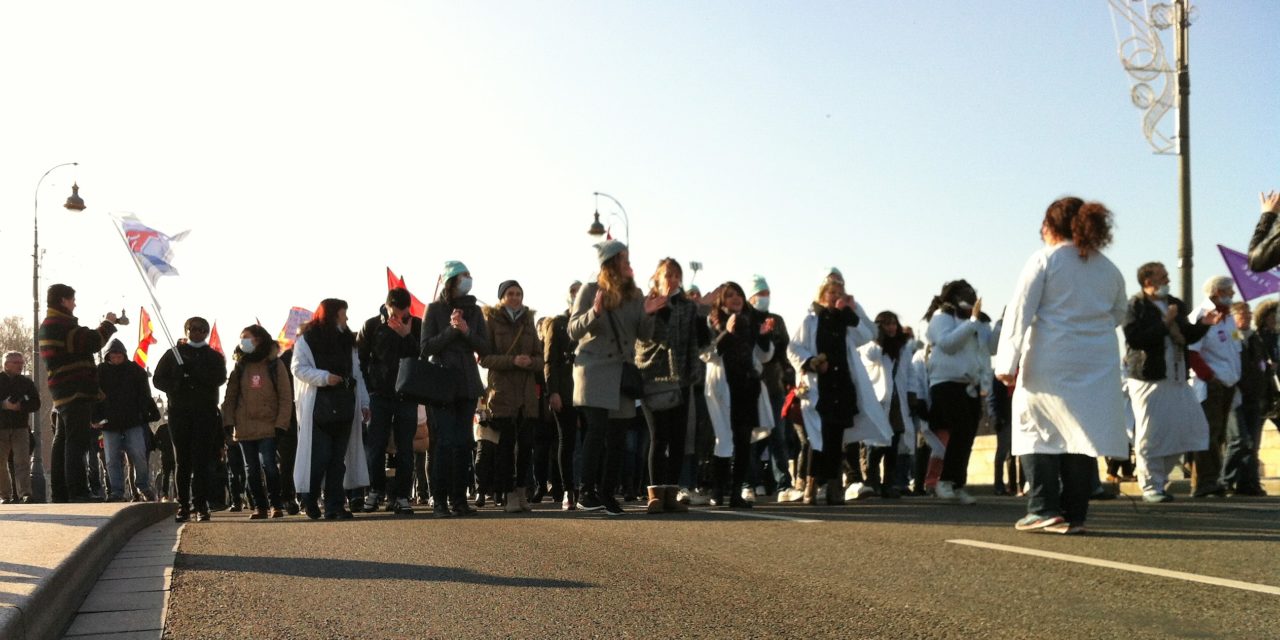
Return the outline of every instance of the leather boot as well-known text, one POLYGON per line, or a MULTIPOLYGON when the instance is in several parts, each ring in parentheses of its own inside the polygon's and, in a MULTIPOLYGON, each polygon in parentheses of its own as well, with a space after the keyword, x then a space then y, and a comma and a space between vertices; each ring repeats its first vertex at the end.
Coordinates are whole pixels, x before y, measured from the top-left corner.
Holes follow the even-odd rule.
POLYGON ((712 460, 714 472, 712 506, 723 507, 729 505, 728 494, 731 490, 730 486, 731 482, 731 469, 732 459, 715 456, 712 460))
POLYGON ((844 489, 842 485, 842 481, 838 479, 832 479, 827 482, 826 504, 835 506, 844 505, 844 489))
POLYGON ((815 476, 808 476, 805 482, 805 486, 803 500, 803 504, 812 506, 817 504, 816 498, 817 494, 817 482, 815 476))
POLYGON ((647 487, 648 499, 646 510, 646 514, 660 514, 665 512, 664 505, 665 487, 652 485, 647 487))
POLYGON ((688 507, 678 501, 679 486, 674 485, 667 485, 663 487, 663 506, 666 511, 670 513, 688 513, 688 507))

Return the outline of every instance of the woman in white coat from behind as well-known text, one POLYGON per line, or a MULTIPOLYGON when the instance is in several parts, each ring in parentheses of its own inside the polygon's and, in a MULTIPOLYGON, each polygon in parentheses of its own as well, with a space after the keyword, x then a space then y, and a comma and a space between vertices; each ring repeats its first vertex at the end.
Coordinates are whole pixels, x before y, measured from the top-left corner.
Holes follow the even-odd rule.
POLYGON ((321 514, 318 499, 322 491, 325 497, 324 519, 350 519, 353 513, 345 508, 345 490, 360 488, 369 485, 367 464, 360 432, 362 423, 369 418, 369 397, 360 371, 354 335, 347 326, 347 302, 336 299, 324 299, 312 320, 302 327, 294 349, 291 367, 294 378, 294 394, 298 423, 298 444, 294 475, 295 486, 304 494, 303 506, 310 519, 319 519, 321 514), (331 407, 342 407, 346 403, 353 404, 355 409, 349 417, 341 411, 326 411, 331 407), (320 399, 321 394, 329 394, 332 398, 320 399))
POLYGON ((1012 453, 1020 457, 1029 485, 1028 514, 1014 525, 1020 531, 1045 531, 1074 534, 1083 533, 1092 481, 1099 456, 1126 457, 1128 453, 1117 328, 1125 319, 1127 304, 1122 274, 1100 251, 1111 242, 1111 213, 1101 204, 1067 196, 1052 203, 1045 214, 1040 231, 1045 245, 1028 259, 1007 309, 994 369, 999 380, 1011 386, 1018 377, 1012 401, 1012 453))

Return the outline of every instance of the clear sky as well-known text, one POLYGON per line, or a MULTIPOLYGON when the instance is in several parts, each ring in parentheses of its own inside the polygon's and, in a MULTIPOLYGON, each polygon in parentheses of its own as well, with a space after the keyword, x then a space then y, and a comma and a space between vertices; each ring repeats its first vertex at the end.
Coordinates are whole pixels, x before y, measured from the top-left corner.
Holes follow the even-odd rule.
MULTIPOLYGON (((1162 259, 1177 276, 1177 158, 1151 154, 1120 63, 1106 0, 1051 2, 319 2, 128 3, 17 1, 0 3, 0 81, 5 89, 3 125, 0 313, 31 315, 31 195, 41 173, 58 162, 80 162, 49 175, 39 196, 45 286, 59 280, 77 287, 82 319, 126 306, 134 317, 146 294, 106 214, 126 210, 169 234, 191 228, 174 261, 183 275, 162 280, 157 292, 175 331, 189 314, 216 319, 226 341, 257 317, 274 333, 292 305, 311 307, 330 295, 351 301, 353 320, 373 315, 385 295, 384 269, 390 265, 427 299, 444 259, 461 259, 471 267, 481 300, 493 300, 500 280, 520 279, 529 304, 544 314, 561 311, 568 282, 593 276, 592 239, 586 235, 598 190, 615 195, 628 209, 636 275, 645 280, 661 256, 704 262, 703 287, 765 273, 773 286, 774 308, 796 325, 827 267, 837 265, 870 314, 889 308, 914 322, 945 279, 968 278, 997 316, 1026 257, 1039 245, 1039 222, 1047 203, 1066 193, 1103 201, 1116 213, 1115 245, 1107 252, 1130 280, 1140 262, 1162 259), (73 215, 60 206, 76 179, 89 209, 73 215)), ((1243 248, 1257 216, 1257 192, 1280 187, 1280 50, 1274 45, 1280 2, 1205 0, 1191 29, 1191 116, 1196 282, 1225 271, 1214 244, 1243 248)), ((137 332, 130 326, 120 336, 132 348, 137 332)))

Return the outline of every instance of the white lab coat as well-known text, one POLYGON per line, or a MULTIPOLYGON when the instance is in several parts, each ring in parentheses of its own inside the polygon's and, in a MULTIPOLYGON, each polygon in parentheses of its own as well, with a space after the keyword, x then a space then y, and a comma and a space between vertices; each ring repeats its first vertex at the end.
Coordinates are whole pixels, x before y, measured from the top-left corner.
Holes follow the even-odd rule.
POLYGON ((1012 455, 1076 453, 1091 456, 1127 457, 1128 452, 1117 328, 1125 319, 1127 307, 1123 276, 1110 260, 1096 252, 1083 261, 1072 243, 1065 243, 1037 250, 1026 263, 1006 313, 994 366, 996 374, 1019 375, 1012 400, 1012 455))
MULTIPOLYGON (((705 391, 708 411, 716 441, 713 454, 718 457, 725 458, 732 457, 734 452, 731 421, 730 391, 722 357, 714 351, 716 346, 712 345, 703 351, 700 357, 706 364, 705 391)), ((767 390, 761 381, 761 389, 757 403, 758 421, 753 427, 756 432, 764 430, 765 437, 773 426, 774 417, 767 390)), ((763 371, 763 364, 774 358, 774 348, 771 342, 767 350, 762 350, 758 345, 754 349, 754 366, 758 374, 763 371)), ((752 442, 758 440, 757 434, 753 434, 752 442)))
MULTIPOLYGON (((892 429, 876 394, 857 347, 871 339, 861 329, 863 324, 874 325, 860 313, 859 327, 850 327, 846 333, 846 355, 849 365, 849 373, 857 394, 858 412, 854 419, 853 427, 845 430, 842 444, 859 441, 872 446, 889 446, 892 439, 892 429)), ((821 418, 817 412, 818 394, 818 373, 803 371, 803 364, 819 354, 816 345, 818 317, 811 311, 801 324, 788 346, 788 356, 796 370, 802 384, 807 385, 807 391, 801 401, 801 409, 806 433, 813 451, 822 452, 824 446, 821 426, 821 418)))
MULTIPOLYGON (((294 404, 298 422, 298 442, 294 473, 294 482, 299 493, 311 492, 311 459, 314 403, 318 387, 328 385, 329 372, 317 368, 311 351, 304 336, 300 336, 295 343, 291 368, 294 376, 294 404)), ((363 444, 362 431, 362 411, 370 406, 368 393, 361 373, 356 349, 352 348, 352 371, 357 383, 357 409, 344 458, 346 466, 343 485, 348 490, 369 486, 368 465, 363 444)))
POLYGON ((904 424, 904 431, 900 440, 899 453, 914 454, 917 434, 908 403, 908 394, 916 394, 918 386, 915 367, 913 362, 914 350, 909 343, 903 345, 899 354, 897 372, 894 376, 894 360, 874 341, 861 346, 859 350, 869 377, 886 417, 891 414, 894 389, 897 388, 899 408, 904 424))

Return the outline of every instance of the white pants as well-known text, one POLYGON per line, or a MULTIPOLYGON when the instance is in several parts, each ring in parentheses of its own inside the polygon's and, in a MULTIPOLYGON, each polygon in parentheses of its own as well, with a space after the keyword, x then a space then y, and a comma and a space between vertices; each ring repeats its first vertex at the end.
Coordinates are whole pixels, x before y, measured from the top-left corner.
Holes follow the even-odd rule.
POLYGON ((1141 453, 1137 453, 1136 472, 1139 483, 1144 493, 1164 493, 1170 471, 1181 462, 1182 454, 1175 454, 1163 456, 1146 457, 1141 453))

